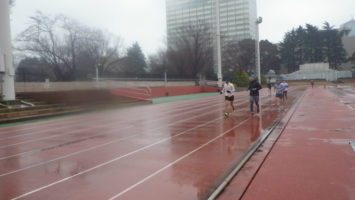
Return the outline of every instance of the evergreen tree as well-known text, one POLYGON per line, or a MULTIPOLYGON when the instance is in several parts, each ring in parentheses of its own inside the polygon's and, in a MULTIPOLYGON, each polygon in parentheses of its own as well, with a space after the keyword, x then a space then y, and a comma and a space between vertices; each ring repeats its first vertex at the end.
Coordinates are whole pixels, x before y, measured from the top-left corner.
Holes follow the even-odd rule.
POLYGON ((145 56, 142 51, 141 48, 137 42, 132 45, 132 46, 128 48, 127 52, 127 56, 123 59, 124 61, 124 72, 129 75, 138 75, 145 74, 147 69, 147 65, 145 56))
POLYGON ((280 49, 281 58, 283 64, 287 66, 289 72, 293 72, 298 70, 300 64, 308 63, 325 62, 329 62, 330 66, 335 69, 342 63, 346 60, 346 55, 345 50, 342 43, 342 36, 347 33, 336 29, 335 29, 326 22, 323 27, 323 30, 320 30, 315 26, 306 23, 306 29, 301 26, 285 34, 284 40, 281 42, 280 49))
POLYGON ((235 84, 239 87, 244 87, 248 86, 249 82, 249 77, 247 73, 241 68, 239 68, 239 70, 238 68, 234 74, 234 76, 233 83, 235 84))
POLYGON ((330 66, 334 69, 338 69, 336 68, 342 63, 346 61, 346 52, 343 45, 342 40, 343 33, 338 30, 333 28, 328 22, 325 22, 323 28, 324 29, 323 34, 323 40, 325 53, 326 57, 326 61, 329 62, 330 66))
POLYGON ((298 69, 297 62, 295 62, 299 59, 296 56, 296 52, 298 48, 296 35, 296 31, 295 30, 291 30, 293 31, 286 33, 283 41, 280 45, 280 50, 281 60, 283 64, 287 66, 288 71, 291 72, 295 71, 298 69))
POLYGON ((267 79, 265 75, 263 74, 261 74, 261 84, 266 84, 267 83, 267 79))

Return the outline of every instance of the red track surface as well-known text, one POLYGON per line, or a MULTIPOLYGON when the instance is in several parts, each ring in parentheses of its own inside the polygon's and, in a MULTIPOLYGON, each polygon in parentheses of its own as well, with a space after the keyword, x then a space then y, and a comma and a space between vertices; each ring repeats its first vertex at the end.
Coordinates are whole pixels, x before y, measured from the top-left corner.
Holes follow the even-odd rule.
POLYGON ((329 200, 348 200, 355 199, 355 150, 350 146, 349 141, 355 140, 355 113, 353 107, 355 104, 355 92, 354 88, 349 87, 336 90, 316 89, 309 89, 283 131, 281 136, 272 148, 276 136, 272 134, 271 136, 240 172, 236 176, 218 199, 219 200, 244 199, 249 200, 261 199, 270 200, 282 200, 286 199, 295 200, 312 200, 316 199, 329 200))
MULTIPOLYGON (((252 117, 249 112, 248 94, 244 92, 237 95, 237 113, 225 120, 223 116, 224 100, 222 96, 164 104, 139 107, 129 109, 92 114, 63 119, 4 128, 0 128, 0 199, 111 199, 203 199, 214 189, 260 135, 260 126, 265 130, 278 116, 273 105, 274 98, 268 97, 264 98, 262 121, 257 117, 252 117)), ((303 92, 300 88, 290 92, 290 105, 292 100, 303 92)))

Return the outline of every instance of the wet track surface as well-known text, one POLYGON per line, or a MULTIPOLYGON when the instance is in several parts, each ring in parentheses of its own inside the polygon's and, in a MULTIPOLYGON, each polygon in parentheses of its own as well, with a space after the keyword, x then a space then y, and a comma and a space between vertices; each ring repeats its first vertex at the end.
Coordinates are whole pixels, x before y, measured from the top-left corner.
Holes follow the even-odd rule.
MULTIPOLYGON (((238 93, 236 97, 237 112, 225 120, 224 115, 224 96, 212 97, 156 105, 152 105, 87 115, 4 128, 0 128, 0 199, 204 199, 213 191, 249 148, 260 136, 261 132, 272 124, 282 113, 276 112, 275 98, 269 95, 267 90, 262 90, 262 115, 252 115, 249 111, 249 98, 246 92, 238 93)), ((290 88, 288 102, 283 106, 283 110, 287 110, 292 104, 304 91, 304 87, 290 88)))
POLYGON ((270 153, 265 159, 260 168, 249 183, 248 188, 244 193, 241 198, 235 198, 234 188, 238 188, 236 184, 230 184, 229 193, 226 192, 223 199, 236 199, 251 200, 258 199, 273 200, 296 199, 348 200, 355 199, 355 173, 354 169, 355 163, 355 149, 350 143, 355 140, 355 112, 351 107, 355 101, 354 88, 344 85, 338 89, 332 88, 325 89, 321 88, 308 89, 305 94, 294 113, 287 124, 280 137, 275 143, 274 147, 270 149, 270 153))

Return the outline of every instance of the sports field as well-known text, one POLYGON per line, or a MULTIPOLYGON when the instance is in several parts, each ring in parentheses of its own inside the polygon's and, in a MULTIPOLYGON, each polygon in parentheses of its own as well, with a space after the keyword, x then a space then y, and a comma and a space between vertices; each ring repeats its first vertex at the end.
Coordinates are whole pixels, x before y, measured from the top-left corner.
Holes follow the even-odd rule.
MULTIPOLYGON (((249 97, 247 92, 236 93, 237 112, 225 120, 224 115, 224 97, 215 95, 202 98, 116 110, 82 115, 0 128, 0 199, 161 199, 204 199, 208 197, 240 160, 243 156, 259 137, 263 131, 283 114, 276 111, 275 100, 265 88, 261 93, 262 99, 262 114, 256 115, 250 114, 249 107, 249 97)), ((304 87, 298 86, 290 89, 288 103, 282 107, 285 112, 304 92, 304 87)))

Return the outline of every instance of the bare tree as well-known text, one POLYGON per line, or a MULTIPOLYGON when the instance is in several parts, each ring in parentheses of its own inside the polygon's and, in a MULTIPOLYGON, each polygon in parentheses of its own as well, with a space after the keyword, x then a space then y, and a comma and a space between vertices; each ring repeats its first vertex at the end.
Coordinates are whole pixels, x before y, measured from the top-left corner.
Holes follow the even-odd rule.
POLYGON ((17 37, 17 41, 19 45, 17 47, 18 50, 30 53, 42 58, 52 69, 56 75, 56 78, 60 80, 64 79, 65 75, 64 68, 66 61, 60 54, 61 48, 60 40, 55 33, 57 24, 59 20, 59 17, 50 18, 44 15, 40 12, 37 12, 37 14, 30 18, 30 26, 17 37))
POLYGON ((19 50, 41 58, 53 71, 57 81, 71 81, 76 79, 85 77, 82 72, 90 73, 92 74, 95 66, 98 66, 102 73, 110 67, 118 58, 118 45, 116 44, 111 45, 111 38, 105 36, 100 30, 92 29, 79 23, 74 20, 62 15, 55 16, 53 17, 47 16, 40 12, 37 12, 36 15, 30 18, 30 26, 17 37, 17 49, 19 50))
POLYGON ((81 48, 82 49, 81 54, 87 54, 87 56, 91 57, 93 61, 93 67, 98 67, 100 74, 106 74, 111 72, 115 72, 119 70, 121 59, 120 53, 122 46, 121 39, 110 34, 106 34, 100 30, 92 29, 87 35, 82 37, 81 48))
POLYGON ((201 23, 199 24, 181 27, 178 33, 179 36, 174 45, 170 47, 167 54, 169 63, 171 69, 180 76, 187 78, 196 78, 198 74, 205 75, 213 71, 213 39, 211 29, 206 25, 201 23))
POLYGON ((169 66, 168 65, 167 49, 160 49, 155 55, 151 55, 148 57, 148 61, 149 71, 151 74, 163 74, 166 72, 167 72, 169 66))

